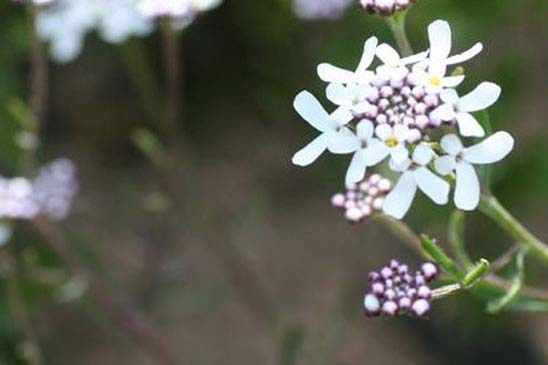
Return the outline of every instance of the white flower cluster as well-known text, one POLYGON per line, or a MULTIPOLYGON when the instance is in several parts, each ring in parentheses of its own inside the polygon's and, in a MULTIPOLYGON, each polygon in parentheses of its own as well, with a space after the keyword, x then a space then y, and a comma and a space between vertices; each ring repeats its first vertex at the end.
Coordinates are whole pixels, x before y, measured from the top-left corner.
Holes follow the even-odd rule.
POLYGON ((292 163, 302 166, 311 165, 326 149, 333 154, 353 154, 346 176, 346 184, 359 182, 365 177, 366 169, 387 160, 389 169, 401 176, 384 201, 383 212, 400 219, 408 212, 418 188, 440 206, 447 203, 451 185, 440 176, 454 175, 456 179, 454 202, 459 209, 474 210, 480 202, 480 184, 473 165, 494 163, 506 157, 514 147, 514 139, 507 132, 498 132, 472 147, 464 147, 457 134, 463 137, 484 137, 485 131, 471 113, 487 108, 496 102, 500 95, 500 86, 485 81, 467 95, 460 97, 454 89, 463 82, 465 76, 458 72, 448 75, 448 67, 469 60, 481 52, 483 46, 479 43, 463 53, 451 56, 451 29, 447 22, 438 19, 428 27, 430 46, 426 51, 403 58, 388 44, 379 44, 374 36, 365 42, 362 59, 354 72, 324 63, 318 66, 318 76, 328 84, 326 91, 327 98, 336 105, 336 109, 329 114, 313 95, 306 91, 301 92, 294 100, 295 110, 321 134, 293 156, 292 163), (376 57, 382 62, 373 70, 369 69, 376 57))
POLYGON ((55 61, 63 63, 69 62, 78 57, 82 50, 86 34, 96 29, 100 37, 107 42, 117 44, 122 43, 132 36, 142 36, 150 33, 153 29, 153 23, 147 18, 138 12, 136 6, 136 0, 56 0, 48 6, 41 9, 37 16, 36 25, 39 36, 50 43, 50 54, 55 61))
POLYGON ((305 20, 328 19, 336 19, 341 17, 345 11, 354 0, 294 0, 293 5, 294 12, 298 18, 305 20))
POLYGON ((58 159, 43 167, 40 171, 38 176, 32 181, 23 177, 7 178, 0 176, 0 219, 32 219, 39 215, 43 215, 53 219, 59 220, 65 218, 68 213, 74 196, 78 188, 78 184, 75 175, 75 169, 71 161, 66 159, 58 159))
POLYGON ((189 25, 199 13, 211 9, 220 4, 223 0, 33 0, 40 5, 48 5, 41 8, 36 19, 37 31, 41 39, 48 41, 50 45, 50 54, 55 61, 63 63, 69 62, 77 58, 81 52, 83 47, 85 36, 92 31, 96 30, 102 39, 109 43, 119 44, 124 42, 132 36, 144 36, 152 32, 155 26, 154 17, 167 16, 174 18, 173 27, 179 30, 189 25))

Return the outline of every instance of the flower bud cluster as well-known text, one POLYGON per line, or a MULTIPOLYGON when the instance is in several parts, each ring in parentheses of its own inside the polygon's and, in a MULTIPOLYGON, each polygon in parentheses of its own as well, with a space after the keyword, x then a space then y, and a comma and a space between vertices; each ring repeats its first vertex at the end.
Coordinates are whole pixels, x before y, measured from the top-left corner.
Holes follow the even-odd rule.
POLYGON ((392 188, 392 182, 378 174, 374 174, 365 178, 361 182, 348 184, 346 188, 346 193, 339 193, 334 195, 331 201, 333 206, 344 211, 345 217, 349 222, 356 223, 364 220, 376 212, 381 212, 383 205, 385 196, 389 193, 392 188))
POLYGON ((393 316, 407 314, 419 317, 423 317, 427 315, 431 307, 431 290, 428 285, 438 274, 438 269, 435 264, 428 262, 422 264, 420 269, 414 273, 410 272, 409 268, 407 264, 400 263, 393 258, 389 263, 378 271, 374 271, 369 274, 370 290, 364 295, 364 313, 368 316, 377 316, 382 314, 388 316, 393 316))
POLYGON ((404 11, 413 3, 417 0, 360 0, 360 4, 365 11, 370 14, 378 14, 384 16, 390 16, 397 12, 404 11))

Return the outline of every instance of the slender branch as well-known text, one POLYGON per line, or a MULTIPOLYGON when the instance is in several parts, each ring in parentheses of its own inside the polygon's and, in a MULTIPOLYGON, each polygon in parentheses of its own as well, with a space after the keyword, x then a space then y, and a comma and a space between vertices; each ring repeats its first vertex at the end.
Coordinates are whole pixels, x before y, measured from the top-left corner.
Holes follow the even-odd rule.
POLYGON ((169 365, 175 365, 180 363, 168 347, 164 339, 159 336, 147 319, 130 307, 123 305, 113 298, 109 292, 99 280, 88 271, 78 258, 68 248, 69 244, 66 240, 63 233, 47 221, 40 217, 32 222, 33 226, 46 240, 50 247, 67 266, 73 274, 85 280, 89 285, 90 298, 99 306, 103 309, 112 322, 125 331, 136 344, 156 359, 159 363, 169 365))
POLYGON ((449 225, 449 232, 448 236, 449 242, 452 245, 454 253, 458 263, 465 269, 466 269, 474 265, 468 254, 466 248, 464 236, 465 214, 463 211, 455 210, 450 218, 449 225))
POLYGON ((44 47, 37 33, 36 26, 36 15, 39 10, 36 6, 32 6, 32 37, 31 76, 30 87, 31 93, 30 100, 31 110, 37 132, 43 123, 46 106, 48 91, 48 65, 44 47))
POLYGON ((445 286, 432 290, 431 295, 432 300, 438 300, 447 297, 456 293, 457 292, 461 291, 463 288, 461 284, 459 283, 455 283, 457 284, 453 284, 445 286))
POLYGON ((483 195, 480 202, 479 209, 494 221, 513 238, 520 244, 530 248, 530 254, 531 254, 548 262, 548 245, 543 242, 535 236, 529 231, 506 210, 494 196, 487 196, 483 195))
POLYGON ((392 32, 400 50, 404 56, 409 56, 413 54, 413 51, 407 36, 405 29, 405 22, 406 12, 401 12, 403 13, 398 13, 388 18, 387 19, 387 23, 392 32))
MULTIPOLYGON (((405 244, 409 247, 422 258, 429 258, 423 254, 425 253, 417 249, 416 243, 420 241, 420 237, 408 226, 404 222, 387 217, 378 216, 377 220, 385 225, 393 235, 400 239, 405 244)), ((524 286, 521 292, 524 296, 533 299, 538 299, 548 301, 548 290, 528 286, 524 286)), ((497 288, 505 290, 509 290, 513 285, 506 280, 493 274, 489 274, 482 279, 487 283, 497 288)))
POLYGON ((509 250, 503 254, 493 261, 491 263, 491 267, 493 272, 495 272, 501 269, 510 263, 518 252, 523 248, 516 244, 512 246, 511 246, 509 250))
POLYGON ((16 322, 24 337, 21 348, 22 355, 25 361, 30 365, 40 365, 44 364, 42 352, 38 339, 33 328, 26 304, 21 296, 19 285, 19 275, 13 255, 6 251, 1 250, 0 255, 0 268, 4 281, 9 307, 12 317, 16 322))

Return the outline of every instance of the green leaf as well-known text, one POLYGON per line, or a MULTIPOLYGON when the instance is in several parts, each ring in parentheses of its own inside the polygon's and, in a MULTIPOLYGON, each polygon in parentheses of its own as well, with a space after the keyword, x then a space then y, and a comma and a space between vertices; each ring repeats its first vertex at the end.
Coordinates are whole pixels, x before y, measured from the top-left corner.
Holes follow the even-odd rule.
POLYGON ((429 255, 441 268, 450 273, 455 277, 462 280, 463 275, 454 261, 437 245, 435 240, 423 234, 421 237, 421 244, 423 248, 429 255))
POLYGON ((515 257, 514 261, 515 263, 515 272, 510 289, 501 297, 488 303, 487 306, 487 311, 490 313, 498 313, 502 311, 518 298, 521 292, 523 286, 524 278, 524 260, 527 250, 521 250, 515 257))

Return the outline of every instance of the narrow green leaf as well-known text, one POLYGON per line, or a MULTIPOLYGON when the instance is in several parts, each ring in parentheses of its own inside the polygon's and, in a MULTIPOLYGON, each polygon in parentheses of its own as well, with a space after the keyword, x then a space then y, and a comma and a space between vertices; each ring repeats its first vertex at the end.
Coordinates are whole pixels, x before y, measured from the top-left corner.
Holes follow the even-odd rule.
POLYGON ((512 283, 510 288, 504 295, 497 299, 492 301, 487 304, 487 311, 490 313, 498 313, 506 308, 514 301, 518 298, 521 292, 523 286, 524 278, 524 260, 527 250, 521 250, 516 256, 514 260, 515 262, 515 273, 511 283, 512 283))
POLYGON ((473 286, 489 271, 490 265, 487 260, 482 258, 478 262, 473 269, 466 273, 466 274, 462 281, 463 286, 467 288, 473 286))
POLYGON ((464 276, 456 264, 436 243, 436 241, 427 236, 423 234, 421 237, 421 244, 423 248, 429 255, 441 268, 450 273, 456 278, 460 279, 464 276))

